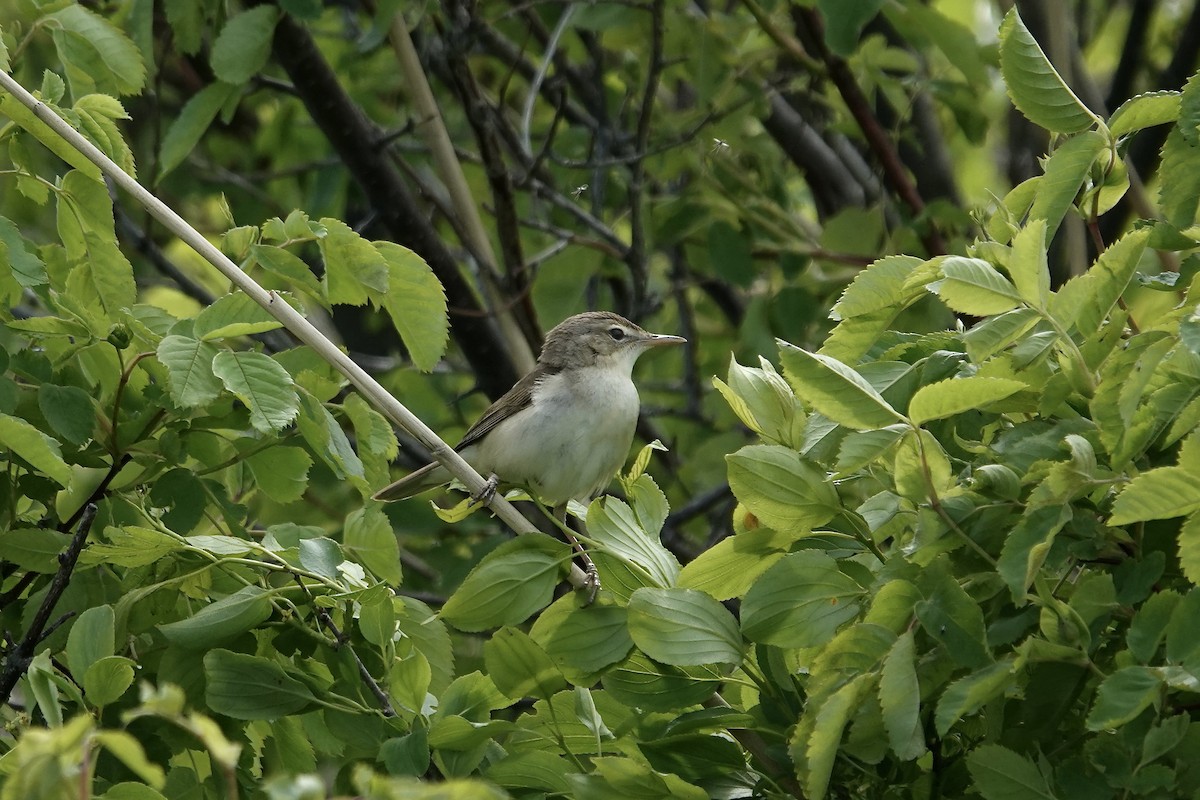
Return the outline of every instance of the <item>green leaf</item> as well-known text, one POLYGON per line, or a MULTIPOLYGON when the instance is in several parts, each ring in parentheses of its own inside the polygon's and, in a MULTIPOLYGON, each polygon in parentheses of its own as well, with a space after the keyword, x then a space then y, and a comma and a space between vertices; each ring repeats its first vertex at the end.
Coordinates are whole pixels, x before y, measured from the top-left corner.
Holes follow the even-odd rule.
POLYGON ((1000 65, 1008 93, 1014 104, 1028 119, 1039 126, 1056 133, 1074 133, 1085 130, 1100 122, 1094 114, 1087 109, 1061 78, 1025 25, 1014 6, 1006 15, 1000 27, 1000 65))
POLYGON ((159 630, 171 644, 191 649, 203 649, 256 627, 271 616, 272 610, 269 592, 255 585, 250 585, 203 607, 191 617, 159 626, 159 630))
POLYGON ((951 309, 963 313, 983 317, 1010 311, 1021 303, 1021 297, 1015 286, 989 263, 980 259, 957 256, 949 256, 941 262, 942 279, 929 284, 927 288, 941 298, 951 309))
POLYGON ((103 182, 73 170, 62 179, 57 206, 57 226, 71 269, 66 282, 68 294, 87 303, 87 311, 109 323, 119 320, 122 310, 133 306, 137 298, 137 289, 131 265, 119 248, 115 237, 112 201, 103 182))
POLYGON ((1182 466, 1168 466, 1145 471, 1128 483, 1114 501, 1108 524, 1115 527, 1148 520, 1165 519, 1188 515, 1200 509, 1200 477, 1192 470, 1182 466))
MULTIPOLYGON (((96 59, 89 59, 89 66, 94 65, 100 69, 90 70, 89 78, 95 88, 106 94, 127 95, 139 93, 145 83, 146 73, 140 52, 130 39, 106 19, 82 6, 72 4, 49 15, 58 25, 55 31, 73 34, 87 46, 95 55, 96 59)), ((55 41, 60 51, 60 58, 69 68, 73 65, 70 56, 63 53, 64 47, 56 35, 55 41)), ((68 75, 74 79, 73 71, 68 68, 68 75)), ((86 92, 76 92, 77 98, 86 92)))
POLYGON ((780 341, 780 352, 786 375, 796 395, 812 405, 815 410, 837 423, 859 430, 866 430, 880 428, 905 420, 870 384, 863 376, 850 367, 828 356, 812 353, 780 341))
POLYGON ((213 344, 178 335, 169 335, 161 341, 157 349, 157 358, 167 369, 168 386, 172 401, 177 405, 185 409, 207 404, 219 396, 222 386, 213 371, 213 361, 219 351, 213 344))
POLYGON ((737 622, 731 613, 715 599, 697 590, 641 588, 633 593, 628 604, 628 627, 635 644, 650 657, 662 663, 678 666, 696 666, 712 663, 739 664, 743 658, 742 641, 737 622))
POLYGON ((910 761, 920 756, 926 750, 920 712, 920 689, 916 673, 914 640, 912 630, 904 632, 897 640, 885 659, 880 675, 878 694, 890 746, 897 757, 903 761, 910 761))
POLYGON ((81 445, 91 439, 96 425, 96 410, 91 396, 80 388, 72 386, 60 386, 44 382, 38 389, 38 402, 39 408, 55 434, 74 445, 81 445))
POLYGON ((944 737, 958 720, 977 711, 990 701, 1015 686, 1014 663, 1010 658, 984 667, 952 683, 946 688, 938 702, 935 715, 935 725, 938 735, 944 737))
POLYGON ((236 291, 230 294, 219 297, 196 317, 193 328, 193 336, 203 341, 211 341, 219 339, 250 335, 276 329, 282 327, 282 323, 246 294, 240 291, 236 291))
POLYGON ((760 357, 761 368, 743 367, 731 356, 728 372, 728 385, 714 377, 712 382, 744 424, 774 443, 790 446, 799 445, 799 433, 804 417, 791 389, 783 378, 777 374, 769 361, 760 357))
POLYGON ((1050 789, 1046 778, 1032 761, 1001 745, 985 744, 972 751, 967 758, 967 765, 976 788, 986 800, 1054 800, 1055 796, 1050 789))
POLYGON ((807 763, 807 773, 804 785, 806 796, 819 800, 824 797, 828 788, 835 759, 839 750, 843 731, 856 711, 862 699, 871 689, 876 679, 874 673, 864 673, 856 676, 823 701, 818 708, 805 708, 805 715, 815 714, 815 721, 804 753, 807 763))
POLYGON ((339 577, 339 566, 345 560, 339 544, 329 537, 302 538, 298 543, 299 563, 302 568, 326 578, 333 579, 339 577))
POLYGON ((1085 274, 1072 279, 1070 283, 1079 283, 1078 294, 1063 287, 1051 303, 1051 313, 1065 328, 1073 324, 1085 336, 1090 337, 1101 328, 1133 278, 1152 231, 1148 227, 1128 233, 1109 246, 1085 274))
POLYGON ((61 450, 57 441, 43 433, 25 420, 5 414, 0 414, 0 447, 17 455, 39 472, 49 477, 62 486, 67 486, 71 478, 71 470, 62 457, 61 450))
POLYGON ((245 83, 262 69, 269 57, 273 33, 278 17, 278 9, 268 4, 243 11, 230 18, 222 28, 212 48, 210 63, 214 74, 223 82, 235 85, 245 83))
POLYGON ((110 704, 121 698, 133 683, 135 662, 127 658, 116 656, 107 656, 93 662, 83 673, 83 686, 87 700, 96 707, 102 707, 110 704))
POLYGON ((430 372, 443 356, 448 339, 449 322, 444 288, 424 259, 411 250, 395 243, 380 241, 372 244, 387 264, 387 289, 383 303, 415 366, 425 372, 430 372))
POLYGON ((633 647, 627 624, 628 613, 624 607, 606 604, 603 598, 595 604, 583 605, 575 595, 568 595, 559 599, 543 612, 534 623, 530 632, 533 639, 544 647, 547 653, 560 667, 583 674, 591 674, 625 659, 633 647))
POLYGON ((1143 664, 1150 663, 1155 657, 1164 638, 1173 613, 1181 601, 1181 597, 1177 592, 1167 589, 1151 594, 1137 611, 1130 623, 1126 636, 1126 641, 1130 654, 1139 662, 1143 664))
POLYGON ((322 218, 319 223, 326 228, 327 234, 318 241, 326 268, 324 280, 327 287, 327 295, 330 303, 363 306, 373 295, 381 301, 389 291, 389 262, 382 253, 341 221, 333 218, 322 218))
POLYGON ((488 675, 495 683, 497 688, 510 698, 536 697, 548 700, 557 692, 567 688, 567 683, 544 649, 528 635, 512 627, 503 627, 484 644, 483 653, 488 675))
POLYGON ((347 515, 343 538, 344 545, 348 553, 382 579, 392 585, 399 585, 402 581, 399 547, 396 536, 387 518, 378 507, 365 507, 356 510, 347 515))
POLYGON ((203 659, 206 681, 205 696, 208 707, 214 712, 242 720, 270 720, 302 712, 315 705, 315 697, 305 684, 287 674, 279 664, 264 658, 217 649, 208 652, 203 659))
POLYGON ((219 81, 206 86, 190 98, 171 122, 163 137, 159 154, 159 171, 156 179, 160 180, 181 164, 195 148, 210 126, 223 106, 227 103, 237 90, 234 85, 219 81))
POLYGON ((11 120, 70 166, 91 178, 98 180, 102 177, 99 168, 78 150, 67 143, 64 139, 10 93, 4 92, 0 97, 0 113, 11 120))
POLYGON ((624 662, 607 670, 603 675, 602 683, 606 691, 619 702, 632 707, 653 711, 670 711, 697 705, 710 698, 724 680, 724 675, 712 666, 680 667, 659 664, 635 649, 624 662))
POLYGON ((841 625, 859 614, 859 598, 865 594, 863 587, 838 569, 837 563, 829 556, 819 551, 805 550, 786 556, 765 572, 748 590, 742 604, 742 634, 752 641, 784 647, 811 647, 823 644, 831 639, 841 625))
POLYGON ((1156 91, 1138 95, 1122 103, 1110 116, 1108 126, 1110 134, 1114 137, 1120 137, 1143 129, 1176 121, 1179 117, 1181 102, 1181 93, 1174 91, 1156 91))
POLYGON ((616 498, 606 496, 597 499, 590 505, 587 518, 588 535, 598 549, 636 567, 643 574, 661 588, 673 585, 680 569, 679 563, 673 554, 662 545, 655 531, 653 535, 644 529, 636 514, 627 504, 616 498))
POLYGON ((1104 679, 1097 691, 1096 699, 1086 721, 1086 727, 1090 732, 1117 728, 1131 721, 1159 697, 1163 686, 1162 679, 1153 668, 1142 666, 1129 666, 1118 670, 1104 679))
POLYGON ((443 606, 442 618, 461 631, 474 632, 505 625, 517 625, 549 603, 563 566, 570 558, 569 547, 542 534, 526 534, 502 545, 487 555, 471 572, 443 606))
POLYGON ((26 241, 15 224, 7 218, 0 216, 0 257, 4 257, 0 263, 6 262, 15 280, 21 287, 28 288, 44 285, 48 282, 48 278, 45 265, 39 257, 28 249, 26 241))
POLYGON ((300 410, 296 426, 314 454, 320 457, 339 480, 362 479, 364 475, 364 466, 338 422, 327 409, 308 392, 302 392, 300 396, 300 410))
POLYGON ((1028 306, 1044 310, 1050 298, 1050 275, 1047 257, 1047 234, 1045 220, 1034 217, 1016 235, 1012 241, 1012 249, 1007 268, 1018 293, 1028 306))
POLYGON ((100 605, 89 608, 82 612, 72 625, 68 638, 66 650, 67 664, 73 675, 83 675, 92 664, 115 653, 115 617, 111 605, 100 605))
POLYGON ((358 621, 359 628, 366 640, 377 647, 384 647, 392 643, 396 630, 396 616, 391 592, 381 594, 369 601, 363 602, 359 610, 358 621))
POLYGON ((709 260, 715 273, 726 281, 744 288, 749 286, 757 275, 754 263, 749 239, 726 220, 717 219, 707 226, 707 246, 709 260))
POLYGON ((730 487, 737 498, 768 527, 787 533, 806 533, 834 518, 842 509, 835 490, 824 473, 791 449, 776 445, 750 445, 726 457, 730 487))
POLYGON ((104 533, 109 543, 94 542, 87 547, 80 556, 80 563, 87 565, 102 564, 136 567, 146 566, 184 548, 177 539, 159 530, 128 525, 118 527, 110 526, 105 529, 104 533))
POLYGON ((246 458, 245 462, 254 477, 255 486, 269 498, 279 503, 289 503, 301 499, 308 486, 308 472, 313 463, 311 457, 301 447, 277 446, 257 452, 246 458))
POLYGON ((1200 201, 1200 174, 1196 171, 1200 161, 1200 142, 1195 132, 1196 122, 1194 111, 1189 114, 1189 109, 1194 109, 1200 96, 1200 74, 1193 74, 1185 85, 1181 100, 1181 119, 1171 130, 1161 152, 1160 174, 1171 176, 1171 180, 1163 181, 1160 188, 1160 206, 1162 215, 1177 229, 1191 228, 1196 219, 1197 206, 1200 201))
POLYGON ((744 531, 726 537, 683 567, 676 581, 678 587, 700 590, 720 601, 742 596, 763 572, 783 557, 796 537, 767 528, 744 531))
POLYGON ((228 390, 234 393, 250 411, 250 421, 254 428, 264 434, 280 431, 294 420, 299 410, 299 401, 291 376, 280 364, 264 354, 250 351, 236 351, 222 350, 212 360, 212 370, 228 390))
POLYGON ((978 409, 1006 398, 1018 392, 1030 388, 1024 383, 1017 380, 979 376, 951 378, 921 387, 909 402, 908 414, 914 424, 920 425, 931 420, 947 418, 969 411, 978 409))
POLYGON ((943 556, 926 570, 925 577, 932 585, 932 590, 926 592, 927 599, 916 606, 916 614, 926 632, 945 647, 948 654, 956 663, 969 668, 978 668, 992 662, 986 643, 984 619, 981 608, 962 588, 949 570, 947 558, 943 556))
POLYGON ((294 254, 280 247, 262 244, 253 244, 250 248, 250 255, 264 270, 285 281, 293 287, 314 299, 324 307, 328 308, 329 304, 317 278, 305 262, 294 254))
POLYGON ((1046 237, 1047 244, 1051 240, 1085 182, 1095 161, 1105 149, 1108 143, 1104 135, 1094 130, 1069 139, 1054 151, 1045 164, 1045 173, 1029 213, 1029 220, 1042 219, 1047 222, 1046 237))
POLYGON ((1010 589, 1015 604, 1024 605, 1027 588, 1032 584, 1046 557, 1050 545, 1058 533, 1072 518, 1072 507, 1063 503, 1040 507, 1028 507, 1006 537, 996 569, 1010 589))
POLYGON ((118 730, 103 730, 94 732, 94 743, 105 749, 145 783, 156 789, 162 789, 165 784, 165 776, 162 768, 148 759, 140 742, 129 733, 118 730))
POLYGON ((0 550, 4 561, 13 564, 25 571, 52 574, 57 571, 59 564, 58 557, 66 549, 72 537, 54 530, 39 528, 11 529, 0 532, 0 550))
POLYGON ((816 0, 826 23, 824 35, 829 48, 838 55, 845 57, 852 54, 859 42, 862 30, 876 15, 884 4, 883 0, 816 0))

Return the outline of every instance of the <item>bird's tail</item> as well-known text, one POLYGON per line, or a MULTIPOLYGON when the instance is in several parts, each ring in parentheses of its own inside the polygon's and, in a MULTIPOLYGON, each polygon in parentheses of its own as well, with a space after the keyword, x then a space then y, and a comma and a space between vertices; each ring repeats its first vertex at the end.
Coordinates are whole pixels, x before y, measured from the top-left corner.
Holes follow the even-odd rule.
POLYGON ((376 492, 372 497, 375 500, 386 502, 396 501, 412 497, 425 491, 448 483, 451 477, 448 471, 440 464, 436 462, 432 462, 401 478, 376 492))

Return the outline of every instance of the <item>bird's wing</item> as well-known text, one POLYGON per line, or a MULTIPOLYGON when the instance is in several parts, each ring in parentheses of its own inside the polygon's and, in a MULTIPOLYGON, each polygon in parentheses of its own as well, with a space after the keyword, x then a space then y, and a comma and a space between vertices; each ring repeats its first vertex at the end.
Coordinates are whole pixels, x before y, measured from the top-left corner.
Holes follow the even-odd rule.
MULTIPOLYGON (((480 418, 469 428, 455 448, 459 452, 480 440, 503 421, 524 408, 530 403, 534 386, 548 373, 544 368, 538 367, 523 378, 508 392, 488 408, 480 418)), ((436 461, 422 467, 381 489, 372 496, 374 500, 391 501, 405 499, 450 481, 451 477, 448 471, 436 461)))
POLYGON ((431 462, 381 489, 372 495, 372 499, 386 502, 390 502, 408 498, 427 490, 448 482, 450 478, 448 471, 437 462, 431 462))
POLYGON ((454 447, 458 452, 479 441, 503 421, 525 408, 530 404, 534 387, 548 373, 540 366, 525 376, 503 396, 491 405, 484 413, 467 431, 459 443, 454 447))

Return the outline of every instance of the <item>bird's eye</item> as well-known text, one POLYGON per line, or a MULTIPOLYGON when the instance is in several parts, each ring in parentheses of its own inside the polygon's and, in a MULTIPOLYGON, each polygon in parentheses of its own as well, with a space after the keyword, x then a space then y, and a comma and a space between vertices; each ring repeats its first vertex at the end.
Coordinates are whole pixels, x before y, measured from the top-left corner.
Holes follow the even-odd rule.
POLYGON ((611 338, 616 341, 619 341, 625 338, 625 332, 622 328, 614 326, 615 327, 610 328, 608 332, 611 338))

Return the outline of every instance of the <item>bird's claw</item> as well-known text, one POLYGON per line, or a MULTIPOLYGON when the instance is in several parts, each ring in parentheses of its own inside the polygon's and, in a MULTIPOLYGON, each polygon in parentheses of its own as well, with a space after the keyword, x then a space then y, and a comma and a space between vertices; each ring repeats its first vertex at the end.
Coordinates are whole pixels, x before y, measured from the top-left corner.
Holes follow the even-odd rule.
POLYGON ((585 556, 585 580, 580 588, 586 591, 587 595, 586 600, 586 605, 590 605, 594 603, 598 595, 601 585, 598 572, 593 562, 585 556))
POLYGON ((470 497, 473 502, 486 505, 494 498, 500 480, 496 474, 492 474, 488 479, 483 487, 478 492, 471 495, 470 497))

